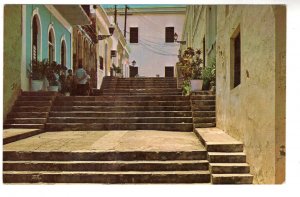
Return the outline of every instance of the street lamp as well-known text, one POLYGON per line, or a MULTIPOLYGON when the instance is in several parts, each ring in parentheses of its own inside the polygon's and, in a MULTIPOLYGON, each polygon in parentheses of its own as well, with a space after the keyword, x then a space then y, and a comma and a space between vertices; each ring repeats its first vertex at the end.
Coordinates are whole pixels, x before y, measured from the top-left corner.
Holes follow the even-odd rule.
POLYGON ((133 68, 136 64, 136 61, 134 59, 132 62, 132 63, 133 68))
POLYGON ((111 24, 109 28, 109 33, 111 34, 107 35, 98 35, 98 40, 103 40, 113 35, 113 33, 115 29, 114 25, 111 24))
POLYGON ((186 43, 186 41, 180 41, 176 40, 178 39, 178 35, 175 31, 174 36, 174 41, 180 44, 181 44, 185 45, 186 43))

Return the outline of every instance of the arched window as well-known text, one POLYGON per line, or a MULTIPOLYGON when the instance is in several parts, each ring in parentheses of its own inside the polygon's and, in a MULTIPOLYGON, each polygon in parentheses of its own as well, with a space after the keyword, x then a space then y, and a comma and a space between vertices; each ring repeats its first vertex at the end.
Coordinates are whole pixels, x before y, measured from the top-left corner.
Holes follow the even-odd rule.
POLYGON ((35 14, 32 20, 32 60, 37 60, 39 56, 40 46, 40 38, 41 34, 40 23, 39 18, 37 14, 35 14))
POLYGON ((65 40, 62 40, 61 45, 61 64, 62 66, 66 66, 66 47, 65 40))
POLYGON ((50 62, 55 61, 55 37, 53 28, 51 27, 48 34, 48 58, 50 62))

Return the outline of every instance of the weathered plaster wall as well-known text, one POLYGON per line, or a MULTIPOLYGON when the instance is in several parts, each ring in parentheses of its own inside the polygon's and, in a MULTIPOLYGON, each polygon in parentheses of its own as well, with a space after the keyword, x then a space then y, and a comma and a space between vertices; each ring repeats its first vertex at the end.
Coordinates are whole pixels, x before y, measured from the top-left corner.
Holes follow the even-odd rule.
POLYGON ((283 183, 285 180, 285 154, 286 134, 285 130, 286 126, 285 120, 286 116, 286 6, 273 6, 274 13, 276 22, 275 23, 275 45, 276 49, 275 68, 276 73, 275 78, 276 83, 275 86, 275 110, 276 115, 275 120, 275 129, 276 133, 275 142, 275 152, 276 160, 275 167, 276 183, 283 183))
MULTIPOLYGON (((282 183, 285 179, 285 156, 280 153, 280 147, 285 145, 285 49, 286 11, 284 6, 227 6, 217 6, 217 21, 216 54, 217 72, 216 109, 217 127, 225 131, 245 144, 245 151, 247 155, 247 161, 251 167, 251 172, 254 176, 254 183, 282 183), (239 25, 240 26, 241 40, 241 84, 232 90, 230 84, 230 38, 239 25)), ((187 47, 202 48, 202 40, 205 35, 206 41, 209 36, 207 29, 209 25, 208 14, 208 6, 200 6, 195 5, 188 6, 183 33, 183 40, 187 40, 187 45, 182 45, 181 50, 187 47)), ((206 50, 206 64, 208 58, 206 50)))
POLYGON ((21 81, 20 77, 21 75, 21 68, 22 46, 22 5, 5 5, 4 8, 4 65, 3 82, 4 80, 3 88, 4 86, 3 99, 3 116, 5 120, 7 114, 10 110, 20 91, 21 81))
POLYGON ((232 136, 244 142, 247 160, 250 164, 255 183, 275 183, 275 122, 276 118, 275 109, 275 60, 276 56, 275 45, 275 18, 272 6, 229 6, 229 14, 225 16, 225 6, 218 6, 217 47, 217 77, 216 106, 217 126, 227 132, 232 136), (241 84, 232 90, 230 87, 230 38, 238 25, 240 25, 241 41, 241 84))

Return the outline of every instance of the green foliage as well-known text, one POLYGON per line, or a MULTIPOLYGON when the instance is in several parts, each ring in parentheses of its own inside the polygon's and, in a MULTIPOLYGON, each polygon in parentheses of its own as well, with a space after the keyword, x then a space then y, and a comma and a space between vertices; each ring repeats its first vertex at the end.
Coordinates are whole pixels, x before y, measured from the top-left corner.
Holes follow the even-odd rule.
POLYGON ((203 61, 200 57, 201 53, 200 49, 198 49, 194 50, 193 48, 189 47, 184 51, 182 56, 179 56, 179 60, 176 64, 178 75, 179 77, 183 77, 184 82, 182 88, 184 96, 185 95, 190 95, 191 91, 191 87, 190 80, 201 80, 202 78, 202 68, 201 63, 202 65, 203 61))
POLYGON ((203 79, 205 84, 215 83, 216 77, 216 59, 214 58, 210 58, 208 61, 208 65, 203 69, 202 74, 203 79))
POLYGON ((189 80, 185 80, 184 82, 183 80, 183 84, 182 91, 183 89, 183 94, 186 96, 190 95, 191 91, 191 85, 189 80))
POLYGON ((202 69, 201 65, 203 61, 200 57, 201 53, 202 52, 198 49, 194 50, 193 48, 189 47, 183 52, 183 55, 179 57, 179 61, 176 64, 177 67, 180 74, 184 79, 184 80, 201 79, 202 79, 202 69))
POLYGON ((113 69, 115 72, 116 73, 121 73, 121 68, 116 66, 115 64, 112 64, 113 69))
POLYGON ((49 66, 43 62, 45 61, 32 60, 30 64, 31 70, 29 70, 29 72, 31 76, 32 80, 43 80, 46 75, 47 70, 47 66, 49 66))

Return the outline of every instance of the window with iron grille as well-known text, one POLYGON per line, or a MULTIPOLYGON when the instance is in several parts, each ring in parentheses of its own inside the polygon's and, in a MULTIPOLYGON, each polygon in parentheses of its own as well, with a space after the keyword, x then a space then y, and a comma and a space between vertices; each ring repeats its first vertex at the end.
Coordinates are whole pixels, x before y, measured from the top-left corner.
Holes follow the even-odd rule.
POLYGON ((165 30, 165 42, 168 43, 173 43, 174 41, 174 27, 166 27, 165 30))
POLYGON ((138 43, 138 39, 139 41, 138 36, 138 27, 130 27, 130 43, 138 43))

